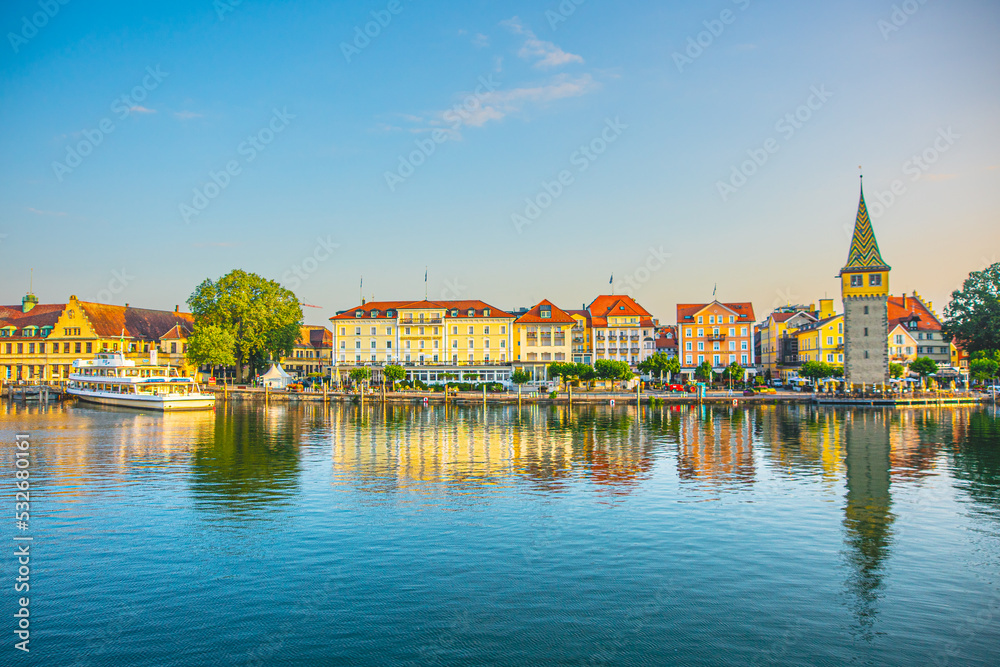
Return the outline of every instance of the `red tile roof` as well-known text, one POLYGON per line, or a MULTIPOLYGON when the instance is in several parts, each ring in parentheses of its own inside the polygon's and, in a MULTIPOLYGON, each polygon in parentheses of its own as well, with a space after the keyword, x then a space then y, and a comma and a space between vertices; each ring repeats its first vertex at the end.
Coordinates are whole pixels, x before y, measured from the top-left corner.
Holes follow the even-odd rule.
POLYGON ((54 326, 66 304, 38 304, 27 313, 22 312, 22 306, 0 306, 0 328, 14 326, 17 331, 12 331, 10 338, 23 338, 23 327, 33 326, 37 327, 54 326))
POLYGON ((124 337, 149 341, 158 340, 173 328, 178 325, 190 331, 194 329, 194 317, 189 313, 144 309, 79 301, 79 303, 98 336, 108 338, 121 337, 124 331, 124 337))
POLYGON ((487 309, 491 310, 489 317, 514 317, 510 313, 494 307, 480 300, 451 300, 435 301, 423 300, 421 301, 394 301, 370 302, 344 311, 330 318, 331 321, 338 320, 349 320, 358 319, 356 312, 362 311, 361 318, 372 318, 371 312, 378 309, 380 318, 386 317, 386 311, 391 310, 396 311, 393 316, 397 316, 399 309, 437 308, 442 309, 445 317, 467 318, 469 309, 475 310, 473 317, 487 317, 483 312, 487 309), (454 316, 450 315, 452 309, 457 309, 458 313, 454 316))
POLYGON ((712 303, 696 304, 677 304, 677 320, 678 324, 689 323, 694 320, 694 316, 699 312, 714 304, 717 304, 733 312, 733 314, 738 316, 737 322, 754 322, 755 318, 753 308, 751 302, 742 302, 722 303, 714 300, 712 303))
POLYGON ((302 345, 308 345, 315 348, 328 348, 332 347, 332 332, 325 327, 319 326, 306 325, 300 327, 300 334, 295 344, 302 345))
POLYGON ((889 296, 888 301, 888 320, 890 329, 901 322, 908 322, 915 319, 917 323, 916 330, 931 331, 938 331, 942 330, 942 324, 934 314, 920 298, 916 296, 904 295, 899 297, 889 296))
POLYGON ((608 316, 619 316, 638 317, 640 326, 652 326, 652 315, 630 297, 626 295, 600 295, 587 307, 591 317, 591 327, 608 327, 608 316))
POLYGON ((572 324, 577 321, 568 313, 559 308, 547 300, 542 300, 541 302, 515 320, 517 324, 554 323, 572 324), (545 318, 541 317, 541 306, 547 306, 551 307, 551 317, 545 318))

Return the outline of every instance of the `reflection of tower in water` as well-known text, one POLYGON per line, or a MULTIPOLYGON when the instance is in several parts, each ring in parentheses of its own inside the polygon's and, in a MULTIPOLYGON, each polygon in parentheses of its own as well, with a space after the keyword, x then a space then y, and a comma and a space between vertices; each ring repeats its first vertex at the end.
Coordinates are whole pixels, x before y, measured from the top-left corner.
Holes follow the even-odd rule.
POLYGON ((853 598, 854 611, 862 633, 866 639, 872 637, 891 540, 891 526, 894 518, 890 510, 890 434, 885 415, 871 412, 857 411, 845 415, 848 420, 844 428, 846 456, 846 479, 847 489, 844 524, 845 529, 846 557, 851 570, 848 576, 847 587, 853 598))

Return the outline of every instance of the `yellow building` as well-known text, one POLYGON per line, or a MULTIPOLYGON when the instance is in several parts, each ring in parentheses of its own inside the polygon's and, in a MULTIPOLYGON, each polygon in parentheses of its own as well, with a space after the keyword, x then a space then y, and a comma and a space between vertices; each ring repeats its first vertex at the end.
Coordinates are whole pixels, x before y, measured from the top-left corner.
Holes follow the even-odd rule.
MULTIPOLYGON (((771 377, 787 379, 790 374, 794 374, 798 365, 806 359, 800 360, 799 338, 797 332, 815 325, 822 320, 829 319, 835 315, 833 299, 820 299, 818 311, 811 303, 808 307, 802 306, 790 306, 777 309, 756 329, 760 343, 760 372, 770 372, 771 377)), ((814 341, 810 339, 809 344, 820 346, 810 348, 810 358, 815 358, 815 353, 823 347, 818 339, 814 341)), ((842 344, 842 330, 838 335, 842 344)), ((835 356, 833 363, 837 363, 835 356)))
POLYGON ((415 302, 395 301, 372 301, 339 313, 330 319, 333 329, 334 372, 339 382, 355 365, 372 366, 375 381, 380 378, 381 368, 387 364, 398 364, 407 368, 407 378, 430 382, 444 382, 457 376, 494 382, 508 382, 510 373, 513 315, 477 300, 445 301, 424 301, 415 302))
POLYGON ((890 330, 888 339, 890 363, 896 363, 907 365, 917 358, 917 343, 910 331, 900 323, 898 323, 890 330))
POLYGON ((64 304, 40 304, 35 294, 28 294, 22 300, 21 306, 0 306, 0 381, 62 384, 68 381, 71 364, 75 359, 88 358, 101 351, 124 351, 127 358, 146 362, 155 349, 158 364, 169 364, 180 368, 183 375, 191 375, 195 369, 186 361, 187 339, 193 329, 193 316, 188 313, 143 309, 79 301, 74 295, 64 304))
POLYGON ((844 364, 844 322, 842 314, 835 314, 803 326, 796 330, 793 334, 797 340, 798 360, 800 364, 809 361, 819 361, 838 366, 844 364))
POLYGON ((567 312, 560 309, 548 300, 544 300, 514 320, 514 366, 530 373, 535 383, 549 379, 545 368, 552 362, 571 362, 573 358, 573 344, 574 329, 579 321, 567 312))
POLYGON ((299 335, 290 356, 281 359, 282 367, 289 373, 298 377, 303 377, 313 374, 327 375, 330 369, 332 354, 332 333, 326 327, 318 326, 301 326, 299 335))

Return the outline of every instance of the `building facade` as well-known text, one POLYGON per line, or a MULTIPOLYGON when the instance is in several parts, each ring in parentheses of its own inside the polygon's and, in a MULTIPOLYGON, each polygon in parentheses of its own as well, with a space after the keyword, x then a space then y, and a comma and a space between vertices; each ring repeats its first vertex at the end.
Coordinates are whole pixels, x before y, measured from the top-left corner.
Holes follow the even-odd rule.
POLYGON ((941 321, 933 310, 932 305, 921 298, 916 291, 911 295, 904 294, 900 297, 890 296, 888 300, 889 327, 902 326, 912 337, 915 350, 914 357, 929 357, 941 367, 952 367, 951 344, 944 338, 941 321))
POLYGON ((352 367, 371 366, 377 380, 381 368, 388 364, 403 365, 407 370, 407 378, 429 382, 444 382, 454 375, 500 382, 509 381, 514 315, 477 300, 447 301, 395 301, 375 301, 365 303, 331 317, 333 352, 333 373, 335 382, 341 382, 352 367), (427 367, 433 370, 412 371, 417 367, 427 367))
POLYGON ((588 307, 591 348, 594 362, 604 359, 627 362, 633 367, 655 353, 654 329, 658 324, 649 312, 627 295, 600 295, 588 307))
POLYGON ((696 368, 705 362, 709 363, 715 372, 720 372, 735 361, 753 374, 756 366, 754 354, 754 312, 751 302, 722 303, 714 301, 706 304, 677 304, 677 326, 680 361, 682 373, 689 376, 693 375, 696 368))
POLYGON ((513 361, 515 366, 524 370, 532 375, 532 381, 538 382, 548 379, 546 368, 551 362, 571 362, 573 358, 573 338, 577 320, 567 312, 559 308, 546 299, 518 317, 513 323, 514 333, 513 361))
POLYGON ((312 375, 329 375, 332 357, 332 332, 324 326, 301 326, 299 336, 294 345, 291 355, 280 360, 285 371, 294 376, 300 378, 312 375))
POLYGON ((848 386, 883 385, 889 381, 888 326, 889 267, 882 258, 867 210, 862 189, 848 260, 839 273, 843 303, 845 338, 845 378, 848 386))
POLYGON ((182 375, 192 375, 196 369, 186 360, 187 340, 193 328, 193 316, 187 313, 136 308, 80 301, 73 295, 65 304, 41 304, 33 293, 22 298, 22 306, 0 306, 0 381, 63 384, 67 382, 73 360, 90 358, 99 351, 123 351, 126 357, 139 362, 148 361, 150 355, 154 353, 157 363, 178 367, 182 375))

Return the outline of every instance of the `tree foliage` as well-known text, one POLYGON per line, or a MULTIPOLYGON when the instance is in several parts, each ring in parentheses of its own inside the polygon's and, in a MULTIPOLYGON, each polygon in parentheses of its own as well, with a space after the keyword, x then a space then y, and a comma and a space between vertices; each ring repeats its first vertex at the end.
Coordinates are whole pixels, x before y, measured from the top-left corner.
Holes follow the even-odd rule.
POLYGON ((635 376, 627 362, 604 359, 600 359, 595 362, 594 367, 596 377, 603 380, 622 381, 630 380, 635 376))
POLYGON ((355 367, 349 373, 349 379, 356 384, 367 380, 370 376, 370 369, 366 367, 355 367))
POLYGON ((906 367, 902 364, 898 363, 891 363, 889 368, 891 377, 897 379, 902 378, 906 371, 906 367))
POLYGON ((523 385, 531 380, 531 375, 525 371, 521 369, 516 369, 511 375, 511 380, 514 384, 519 385, 523 385))
POLYGON ((828 363, 821 361, 810 360, 803 363, 798 372, 800 376, 816 380, 832 376, 833 372, 833 368, 828 363))
POLYGON ((969 361, 969 371, 971 376, 975 379, 981 382, 997 376, 998 370, 1000 366, 993 358, 980 358, 969 361))
POLYGON ((212 324, 199 324, 188 339, 187 346, 187 358, 193 364, 200 366, 233 366, 236 362, 234 354, 235 340, 232 334, 218 325, 212 324))
POLYGON ((956 341, 969 352, 1000 349, 1000 261, 981 271, 972 272, 964 282, 962 288, 953 292, 951 301, 944 311, 945 319, 943 331, 947 340, 956 341))
POLYGON ((394 390, 396 382, 403 380, 406 374, 405 370, 402 366, 396 365, 386 365, 383 369, 382 373, 384 378, 390 381, 392 389, 394 390))
POLYGON ((216 281, 206 280, 197 287, 187 301, 196 321, 196 328, 200 325, 216 325, 233 337, 233 352, 237 366, 237 377, 242 380, 244 367, 256 355, 260 358, 275 358, 291 354, 302 322, 301 304, 293 293, 276 282, 241 270, 235 270, 216 281))
POLYGON ((661 352, 652 355, 639 363, 637 367, 639 371, 648 375, 662 377, 663 373, 669 375, 680 372, 680 365, 678 359, 674 356, 670 356, 661 352))
POLYGON ((736 362, 733 362, 723 370, 722 376, 724 380, 741 381, 744 379, 745 370, 743 366, 736 362))
POLYGON ((923 377, 936 374, 938 370, 938 366, 936 362, 930 358, 925 356, 926 357, 919 357, 910 363, 910 370, 919 374, 923 377))
POLYGON ((695 377, 703 381, 709 381, 712 379, 713 371, 712 365, 708 361, 704 361, 695 369, 695 377))

